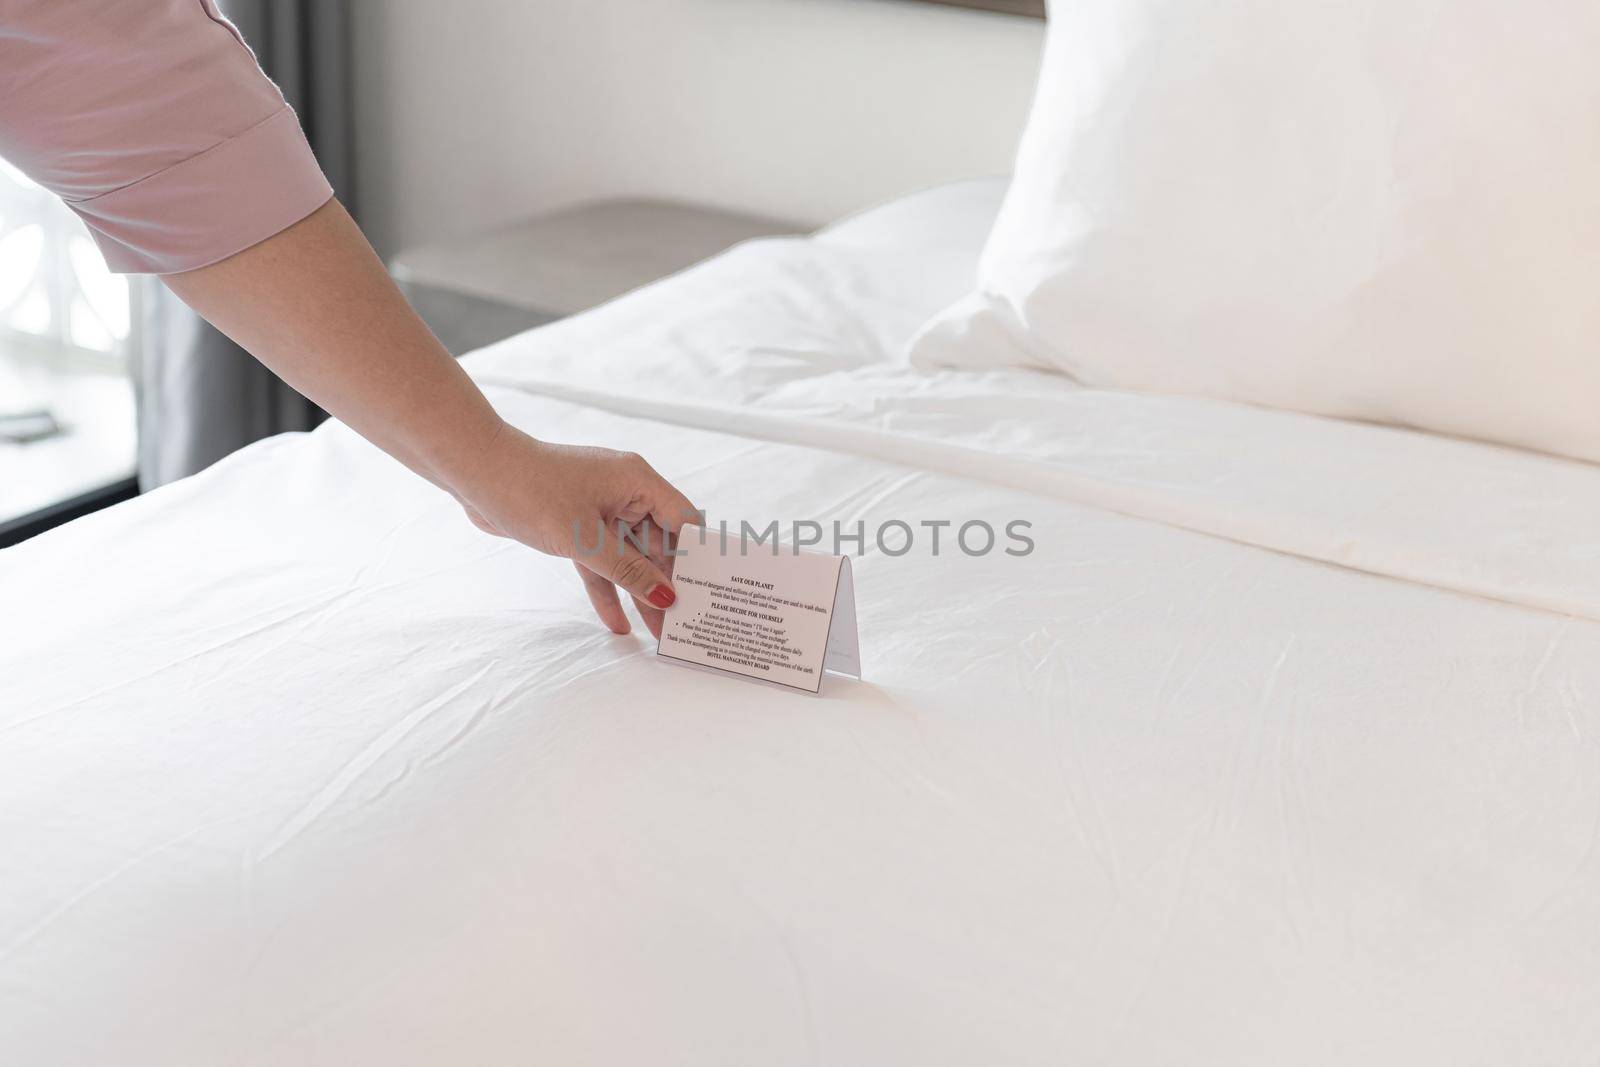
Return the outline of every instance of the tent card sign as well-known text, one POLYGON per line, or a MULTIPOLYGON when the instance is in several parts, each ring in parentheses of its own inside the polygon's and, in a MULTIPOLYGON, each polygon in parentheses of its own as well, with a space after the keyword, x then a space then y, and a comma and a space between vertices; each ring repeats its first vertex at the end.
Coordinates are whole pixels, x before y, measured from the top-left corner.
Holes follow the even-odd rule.
POLYGON ((859 647, 851 566, 848 557, 803 552, 791 547, 710 534, 700 527, 685 527, 680 535, 673 574, 676 602, 666 613, 657 652, 663 658, 819 694, 825 670, 860 677, 859 647))

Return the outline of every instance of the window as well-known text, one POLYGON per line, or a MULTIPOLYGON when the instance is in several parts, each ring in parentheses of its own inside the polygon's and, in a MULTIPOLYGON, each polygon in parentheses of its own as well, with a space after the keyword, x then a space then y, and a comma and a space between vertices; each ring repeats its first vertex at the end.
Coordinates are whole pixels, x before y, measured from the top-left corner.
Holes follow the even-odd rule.
POLYGON ((72 501, 100 493, 133 477, 136 454, 136 424, 129 365, 138 341, 136 291, 126 279, 109 273, 80 220, 51 194, 0 159, 0 535, 72 501))

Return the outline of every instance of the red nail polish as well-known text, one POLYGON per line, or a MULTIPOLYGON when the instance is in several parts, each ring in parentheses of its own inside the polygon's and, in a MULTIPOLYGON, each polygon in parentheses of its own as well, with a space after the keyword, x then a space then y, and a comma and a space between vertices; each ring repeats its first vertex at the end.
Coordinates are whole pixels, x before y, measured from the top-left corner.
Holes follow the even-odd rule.
POLYGON ((649 593, 646 598, 649 603, 662 610, 669 608, 675 603, 676 596, 673 590, 666 584, 657 584, 649 593))

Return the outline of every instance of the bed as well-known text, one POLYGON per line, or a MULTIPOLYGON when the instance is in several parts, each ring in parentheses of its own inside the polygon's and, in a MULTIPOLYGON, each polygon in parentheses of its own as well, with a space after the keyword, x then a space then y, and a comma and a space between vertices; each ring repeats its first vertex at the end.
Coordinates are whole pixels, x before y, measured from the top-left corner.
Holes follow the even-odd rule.
POLYGON ((910 372, 899 355, 918 325, 966 289, 1004 184, 972 181, 916 195, 801 239, 760 240, 589 313, 472 354, 465 363, 509 419, 541 436, 638 450, 715 515, 755 521, 1027 520, 1037 548, 1027 557, 867 549, 855 560, 865 681, 830 677, 820 699, 664 665, 642 636, 614 637, 597 626, 568 565, 479 534, 449 501, 337 424, 256 444, 208 471, 0 554, 0 856, 0 1061, 29 1065, 326 1064, 1541 1064, 1593 1062, 1600 1040, 1600 475, 1593 466, 1436 436, 1211 402, 1076 388, 1065 378, 1027 371, 910 372))

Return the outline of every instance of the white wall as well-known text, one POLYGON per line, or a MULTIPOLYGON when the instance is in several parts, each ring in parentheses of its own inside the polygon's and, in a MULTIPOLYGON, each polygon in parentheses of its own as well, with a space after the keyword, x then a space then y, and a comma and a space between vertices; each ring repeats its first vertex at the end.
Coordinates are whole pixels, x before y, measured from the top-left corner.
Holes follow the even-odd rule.
POLYGON ((1035 21, 897 0, 355 0, 359 193, 370 233, 385 255, 411 243, 468 232, 564 203, 609 195, 653 195, 755 210, 813 224, 944 179, 1007 172, 1032 90, 1043 28, 1035 21))

